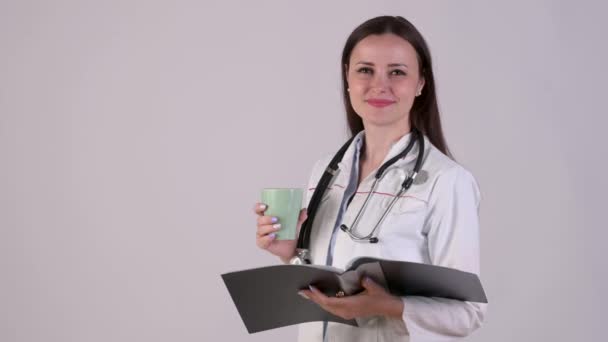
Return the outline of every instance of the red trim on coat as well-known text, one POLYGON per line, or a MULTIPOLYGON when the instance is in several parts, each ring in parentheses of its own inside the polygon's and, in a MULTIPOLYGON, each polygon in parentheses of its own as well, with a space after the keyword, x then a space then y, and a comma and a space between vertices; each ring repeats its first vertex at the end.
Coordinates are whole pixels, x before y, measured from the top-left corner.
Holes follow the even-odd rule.
MULTIPOLYGON (((401 195, 400 198, 404 198, 407 197, 416 199, 424 202, 427 203, 427 201, 417 197, 410 195, 404 194, 406 195, 401 195)), ((392 197, 396 197, 396 195, 394 194, 387 193, 374 191, 373 194, 383 195, 392 197)), ((360 192, 358 191, 354 193, 357 194, 369 194, 369 192, 360 192)), ((308 189, 310 191, 314 191, 317 187, 313 187, 308 189)), ((344 186, 338 185, 332 185, 339 187, 344 189, 344 186)), ((332 187, 329 187, 328 190, 332 190, 332 187)))

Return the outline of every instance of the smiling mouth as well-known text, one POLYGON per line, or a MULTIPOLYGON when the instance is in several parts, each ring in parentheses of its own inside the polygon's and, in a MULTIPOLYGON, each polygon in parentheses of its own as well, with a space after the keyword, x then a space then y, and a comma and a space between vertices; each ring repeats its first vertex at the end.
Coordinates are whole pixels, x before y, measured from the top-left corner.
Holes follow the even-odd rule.
POLYGON ((396 102, 396 101, 381 99, 370 99, 366 101, 369 104, 375 107, 385 107, 390 105, 396 102))

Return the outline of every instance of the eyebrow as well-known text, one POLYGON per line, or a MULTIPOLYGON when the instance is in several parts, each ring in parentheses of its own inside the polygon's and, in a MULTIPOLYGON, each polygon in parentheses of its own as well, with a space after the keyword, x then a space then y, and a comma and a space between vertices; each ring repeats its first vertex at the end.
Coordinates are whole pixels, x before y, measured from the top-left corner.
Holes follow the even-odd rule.
MULTIPOLYGON (((390 67, 392 67, 401 66, 407 68, 409 67, 405 64, 401 63, 392 63, 387 65, 390 67)), ((374 66, 374 63, 363 61, 359 62, 355 64, 362 64, 372 66, 374 66)))

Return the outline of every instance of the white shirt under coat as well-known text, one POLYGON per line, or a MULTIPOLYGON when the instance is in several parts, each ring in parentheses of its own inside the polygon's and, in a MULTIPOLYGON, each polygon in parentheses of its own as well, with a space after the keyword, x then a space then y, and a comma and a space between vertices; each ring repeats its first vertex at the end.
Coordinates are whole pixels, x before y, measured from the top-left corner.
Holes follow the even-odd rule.
MULTIPOLYGON (((364 135, 361 131, 352 142, 338 166, 340 171, 323 196, 312 228, 310 252, 312 264, 325 264, 329 260, 332 266, 344 269, 351 260, 357 257, 365 256, 438 265, 473 273, 479 275, 479 227, 478 210, 480 198, 479 188, 472 174, 434 147, 426 137, 423 168, 428 174, 428 178, 423 184, 414 184, 394 205, 377 232, 379 243, 355 242, 345 233, 338 229, 334 236, 334 241, 330 244, 334 228, 343 223, 350 227, 371 188, 376 170, 370 173, 359 185, 350 205, 342 207, 344 193, 348 186, 353 166, 358 167, 358 163, 353 163, 364 135)), ((376 317, 366 320, 358 328, 332 322, 327 323, 326 341, 447 341, 468 335, 482 325, 487 305, 447 299, 407 296, 402 298, 404 302, 404 311, 401 320, 376 317)), ((418 154, 418 143, 409 154, 387 169, 368 205, 355 231, 361 236, 368 235, 413 168, 418 154)), ((301 323, 298 331, 299 341, 323 341, 323 322, 301 323)), ((318 161, 313 168, 306 195, 307 204, 321 176, 332 158, 333 154, 318 161)), ((413 134, 409 133, 392 145, 383 163, 401 152, 408 143, 413 134)))

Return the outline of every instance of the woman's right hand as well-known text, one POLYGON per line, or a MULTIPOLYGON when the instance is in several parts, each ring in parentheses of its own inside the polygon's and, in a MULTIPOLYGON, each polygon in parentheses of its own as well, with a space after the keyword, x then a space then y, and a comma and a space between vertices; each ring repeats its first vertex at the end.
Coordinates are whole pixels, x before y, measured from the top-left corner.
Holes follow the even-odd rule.
POLYGON ((306 209, 301 209, 299 217, 296 232, 296 240, 275 240, 277 231, 280 230, 280 223, 277 218, 270 216, 265 216, 264 213, 267 208, 267 205, 262 203, 256 203, 254 210, 257 216, 257 224, 256 243, 259 248, 266 250, 272 254, 280 257, 283 262, 287 263, 294 256, 297 243, 297 238, 301 225, 306 218, 306 209))

